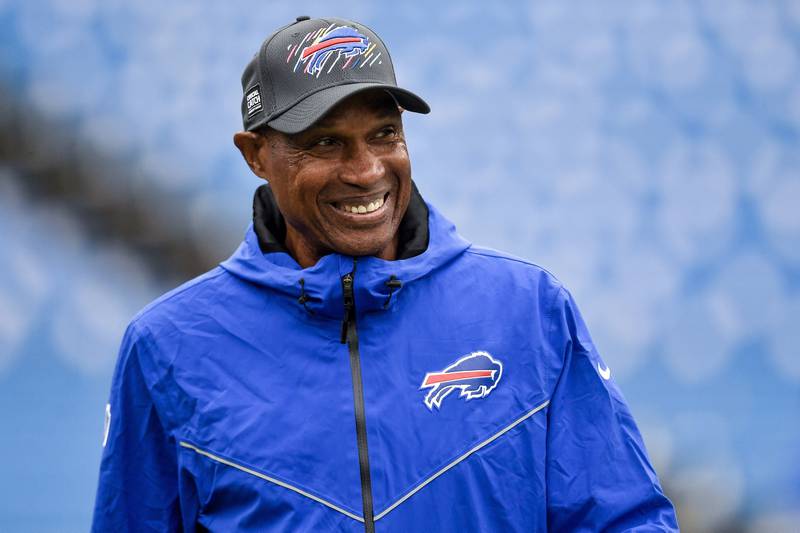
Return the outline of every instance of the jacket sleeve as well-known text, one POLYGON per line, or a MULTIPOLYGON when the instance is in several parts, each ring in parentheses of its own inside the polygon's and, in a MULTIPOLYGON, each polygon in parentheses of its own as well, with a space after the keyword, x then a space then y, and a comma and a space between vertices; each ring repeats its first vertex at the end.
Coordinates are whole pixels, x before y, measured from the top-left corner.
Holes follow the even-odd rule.
POLYGON ((629 531, 642 532, 679 530, 673 505, 664 494, 648 457, 638 429, 621 393, 614 382, 609 369, 597 354, 582 318, 569 293, 562 289, 556 298, 551 335, 552 344, 563 358, 563 366, 551 398, 548 415, 548 431, 546 464, 548 529, 552 531, 629 531))
POLYGON ((134 325, 130 325, 124 337, 113 380, 109 403, 106 408, 106 426, 101 466, 93 519, 92 532, 175 531, 181 527, 176 460, 176 448, 164 429, 147 386, 141 363, 146 348, 134 325))

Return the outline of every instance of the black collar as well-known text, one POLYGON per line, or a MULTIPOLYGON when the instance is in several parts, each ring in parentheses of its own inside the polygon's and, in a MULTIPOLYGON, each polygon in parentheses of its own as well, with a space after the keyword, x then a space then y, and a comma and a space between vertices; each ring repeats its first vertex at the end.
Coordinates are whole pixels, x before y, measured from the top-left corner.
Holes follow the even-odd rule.
MULTIPOLYGON (((259 245, 262 253, 284 252, 289 253, 284 244, 286 235, 286 223, 278 208, 269 184, 263 184, 256 190, 253 202, 253 222, 259 245)), ((413 180, 409 205, 399 227, 398 260, 407 259, 421 254, 427 249, 429 241, 428 208, 421 196, 413 180)))

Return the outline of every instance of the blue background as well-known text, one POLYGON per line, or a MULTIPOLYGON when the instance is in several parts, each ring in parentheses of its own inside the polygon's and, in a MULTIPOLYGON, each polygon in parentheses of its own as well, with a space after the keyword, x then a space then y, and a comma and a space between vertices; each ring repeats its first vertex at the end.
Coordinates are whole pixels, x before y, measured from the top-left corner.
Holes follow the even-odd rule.
MULTIPOLYGON (((41 138, 39 157, 69 165, 71 151, 87 148, 103 156, 101 189, 113 196, 161 203, 166 225, 179 213, 191 238, 219 261, 233 251, 248 222, 252 191, 258 185, 230 141, 240 127, 241 71, 266 35, 299 14, 359 19, 381 35, 390 49, 400 84, 422 95, 434 109, 429 116, 404 115, 415 177, 423 195, 437 205, 468 239, 534 260, 556 274, 573 292, 602 353, 625 392, 686 531, 795 531, 800 517, 800 1, 673 1, 395 2, 130 2, 85 0, 0 0, 0 85, 12 110, 67 132, 68 143, 41 138)), ((42 199, 25 185, 29 168, 0 160, 0 531, 85 531, 89 526, 102 439, 103 412, 118 344, 127 321, 143 305, 184 278, 158 269, 126 241, 95 238, 73 203, 42 199)), ((19 135, 45 135, 26 121, 19 135)))

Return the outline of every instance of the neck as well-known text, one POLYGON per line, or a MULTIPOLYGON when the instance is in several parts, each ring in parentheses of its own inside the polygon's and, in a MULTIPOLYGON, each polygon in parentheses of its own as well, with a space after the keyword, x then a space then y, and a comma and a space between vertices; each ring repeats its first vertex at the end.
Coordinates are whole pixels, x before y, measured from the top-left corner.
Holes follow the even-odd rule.
MULTIPOLYGON (((289 253, 302 268, 308 268, 313 266, 324 256, 336 250, 322 250, 313 248, 292 226, 287 224, 285 241, 284 243, 289 253)), ((399 233, 395 234, 389 243, 381 249, 369 255, 374 256, 387 261, 392 261, 397 259, 398 253, 399 233)), ((355 255, 344 251, 337 251, 345 255, 355 255)))

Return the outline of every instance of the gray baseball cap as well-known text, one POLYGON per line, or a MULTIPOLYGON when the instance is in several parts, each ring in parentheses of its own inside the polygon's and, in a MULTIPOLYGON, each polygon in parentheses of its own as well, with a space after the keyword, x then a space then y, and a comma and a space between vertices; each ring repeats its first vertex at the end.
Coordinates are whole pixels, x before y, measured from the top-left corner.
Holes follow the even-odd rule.
POLYGON ((356 22, 335 18, 313 19, 302 15, 294 22, 279 29, 264 41, 258 52, 246 67, 242 76, 243 97, 242 112, 244 130, 251 131, 265 125, 288 134, 297 133, 309 127, 340 101, 355 93, 374 88, 382 88, 391 94, 404 110, 427 114, 430 110, 427 103, 414 93, 398 87, 389 53, 382 40, 369 28, 356 22))

